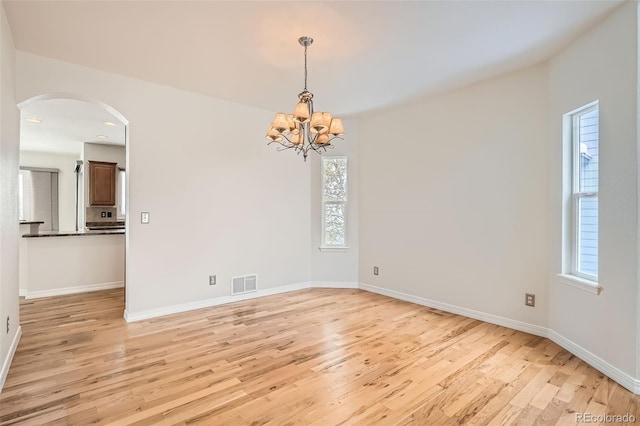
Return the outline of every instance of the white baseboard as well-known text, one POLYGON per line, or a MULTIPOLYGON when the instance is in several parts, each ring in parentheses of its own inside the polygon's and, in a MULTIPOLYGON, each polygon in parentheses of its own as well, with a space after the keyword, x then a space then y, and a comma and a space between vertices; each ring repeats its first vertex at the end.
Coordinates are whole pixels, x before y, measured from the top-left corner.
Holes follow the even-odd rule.
POLYGON ((28 290, 26 289, 19 289, 19 297, 26 297, 28 293, 28 290))
POLYGON ((615 367, 579 345, 554 331, 542 326, 528 323, 429 299, 362 283, 348 282, 305 282, 262 290, 247 294, 207 299, 133 313, 125 312, 125 321, 132 322, 178 313, 277 294, 311 288, 336 288, 353 289, 357 288, 396 299, 406 301, 494 324, 548 338, 635 394, 640 394, 640 381, 615 367))
POLYGON ((308 282, 299 283, 266 289, 259 290, 255 292, 239 295, 218 297, 174 305, 132 313, 125 311, 124 318, 127 322, 133 322, 178 313, 215 306, 246 300, 299 290, 310 288, 311 284, 308 282))
POLYGON ((576 343, 554 331, 549 329, 548 332, 548 338, 552 341, 573 354, 591 366, 604 374, 619 384, 635 394, 640 394, 640 380, 636 379, 630 375, 622 371, 576 343))
POLYGON ((360 283, 359 288, 364 290, 405 301, 480 320, 490 323, 548 338, 555 343, 593 367, 635 394, 640 395, 640 380, 622 371, 571 340, 548 328, 461 307, 396 291, 360 283))
POLYGON ((316 281, 311 284, 311 288, 325 288, 348 289, 359 289, 359 282, 340 282, 320 281, 316 281))
POLYGON ((250 293, 240 295, 219 297, 190 302, 132 313, 125 310, 124 319, 128 322, 132 322, 149 319, 162 316, 215 306, 272 295, 293 291, 311 288, 334 288, 357 289, 360 283, 354 282, 319 282, 305 282, 265 289, 250 293))
POLYGON ((120 282, 103 283, 80 286, 70 287, 47 290, 29 291, 25 289, 20 289, 20 296, 23 296, 27 299, 32 299, 80 293, 103 290, 125 287, 123 281, 119 281, 120 282))
POLYGON ((517 330, 544 337, 548 335, 546 327, 539 326, 487 313, 445 303, 392 290, 382 288, 362 283, 359 286, 360 289, 387 296, 397 299, 429 307, 456 314, 494 324, 517 330))
POLYGON ((11 363, 13 359, 19 343, 22 333, 22 329, 19 325, 10 346, 9 350, 0 370, 0 392, 1 392, 5 383, 9 370, 11 363))

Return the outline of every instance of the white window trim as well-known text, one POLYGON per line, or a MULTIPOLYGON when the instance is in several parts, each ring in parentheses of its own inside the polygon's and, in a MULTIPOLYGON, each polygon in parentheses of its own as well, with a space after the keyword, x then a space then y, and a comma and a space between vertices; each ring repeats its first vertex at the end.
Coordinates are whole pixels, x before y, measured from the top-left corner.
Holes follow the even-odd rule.
POLYGON ((564 162, 565 174, 563 181, 563 192, 569 204, 563 210, 563 250, 562 267, 563 273, 557 275, 561 283, 599 295, 603 288, 598 285, 598 277, 580 272, 578 268, 578 253, 579 249, 578 238, 578 200, 582 198, 598 197, 598 192, 579 192, 579 171, 575 161, 580 161, 580 143, 575 143, 578 130, 579 132, 578 117, 599 108, 599 101, 596 100, 564 115, 564 147, 565 158, 564 162))
POLYGON ((348 252, 349 248, 348 246, 331 246, 321 245, 319 248, 320 251, 325 252, 348 252))
POLYGON ((348 214, 349 192, 348 186, 350 181, 349 176, 349 162, 347 156, 322 156, 321 159, 320 169, 321 177, 320 181, 321 199, 321 244, 318 250, 325 252, 347 252, 349 248, 348 243, 348 214), (347 163, 347 186, 346 191, 347 199, 345 202, 333 201, 324 201, 324 160, 335 160, 337 159, 344 159, 347 163), (344 244, 340 245, 330 245, 324 244, 325 238, 325 204, 343 204, 345 213, 344 222, 345 235, 344 236, 344 244))
POLYGON ((596 282, 578 277, 573 275, 563 274, 557 274, 558 282, 593 294, 598 295, 602 292, 603 288, 596 282))

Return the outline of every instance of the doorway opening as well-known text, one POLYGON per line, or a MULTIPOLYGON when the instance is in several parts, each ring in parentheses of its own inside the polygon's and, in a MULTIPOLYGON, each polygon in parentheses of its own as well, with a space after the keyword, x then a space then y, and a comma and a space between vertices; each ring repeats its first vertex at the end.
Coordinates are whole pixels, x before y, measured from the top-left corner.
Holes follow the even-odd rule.
POLYGON ((20 295, 28 299, 124 287, 123 314, 126 308, 126 248, 128 244, 128 181, 128 120, 114 108, 100 101, 71 94, 49 94, 34 97, 19 104, 20 114, 20 170, 19 201, 21 217, 20 234, 20 295), (52 238, 39 238, 45 234, 52 238))

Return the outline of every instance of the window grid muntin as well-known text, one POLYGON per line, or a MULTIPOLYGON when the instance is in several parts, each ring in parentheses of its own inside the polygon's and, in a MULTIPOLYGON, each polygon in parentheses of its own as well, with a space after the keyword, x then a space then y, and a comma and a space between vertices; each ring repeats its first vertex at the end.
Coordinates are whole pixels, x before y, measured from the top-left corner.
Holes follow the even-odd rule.
POLYGON ((340 248, 347 247, 347 214, 348 192, 348 160, 346 156, 323 156, 321 159, 322 209, 321 228, 321 247, 331 247, 340 248), (327 197, 327 162, 337 161, 344 162, 343 197, 327 197), (343 213, 342 224, 342 243, 337 244, 327 240, 327 205, 341 205, 343 213), (342 200, 328 199, 326 198, 343 198, 342 200))

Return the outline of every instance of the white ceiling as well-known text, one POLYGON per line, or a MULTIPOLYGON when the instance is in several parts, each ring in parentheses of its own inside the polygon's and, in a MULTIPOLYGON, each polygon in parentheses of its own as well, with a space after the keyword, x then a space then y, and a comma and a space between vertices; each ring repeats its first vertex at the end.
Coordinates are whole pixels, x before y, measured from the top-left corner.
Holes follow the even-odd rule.
POLYGON ((309 90, 314 93, 315 109, 331 111, 334 115, 351 116, 386 107, 422 96, 475 82, 548 59, 582 32, 612 11, 622 1, 584 1, 580 0, 550 1, 308 1, 109 1, 35 1, 3 0, 17 50, 24 51, 196 92, 273 111, 291 111, 303 86, 303 49, 296 41, 300 35, 310 35, 316 40, 309 50, 309 90))
POLYGON ((35 151, 72 154, 80 154, 83 142, 90 142, 104 144, 125 145, 125 125, 114 116, 96 104, 70 99, 49 99, 31 102, 21 107, 20 139, 20 149, 26 151, 35 151), (42 122, 33 122, 29 119, 38 119, 42 122), (113 123, 113 126, 105 125, 105 122, 113 123), (102 136, 107 138, 98 138, 102 136))

